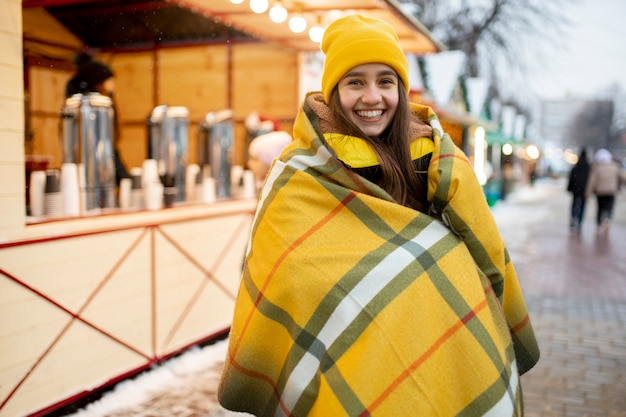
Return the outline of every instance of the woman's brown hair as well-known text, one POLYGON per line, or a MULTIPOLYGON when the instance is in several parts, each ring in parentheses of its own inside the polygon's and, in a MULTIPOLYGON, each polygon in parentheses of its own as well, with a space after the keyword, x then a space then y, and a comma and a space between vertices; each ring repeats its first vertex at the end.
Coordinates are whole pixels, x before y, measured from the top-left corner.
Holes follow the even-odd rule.
MULTIPOLYGON (((342 108, 337 87, 333 89, 329 102, 329 106, 333 115, 336 126, 342 134, 361 138, 367 141, 371 146, 379 161, 382 175, 382 179, 378 185, 390 194, 393 199, 398 203, 425 213, 428 211, 427 192, 427 184, 418 176, 414 162, 411 157, 410 144, 414 138, 410 137, 410 126, 412 113, 402 80, 398 78, 399 100, 395 115, 387 129, 378 137, 368 136, 346 116, 342 108)), ((420 170, 427 167, 416 167, 420 170)))

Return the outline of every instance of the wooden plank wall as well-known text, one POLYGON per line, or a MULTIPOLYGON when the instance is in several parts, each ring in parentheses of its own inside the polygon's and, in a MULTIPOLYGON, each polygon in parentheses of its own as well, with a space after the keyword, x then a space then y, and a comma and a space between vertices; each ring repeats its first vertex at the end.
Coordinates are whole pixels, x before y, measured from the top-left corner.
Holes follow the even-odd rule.
POLYGON ((203 217, 170 223, 110 230, 99 233, 39 240, 15 245, 0 246, 0 315, 3 319, 0 330, 0 417, 23 416, 53 406, 84 396, 92 390, 132 374, 190 346, 224 332, 230 326, 254 205, 250 204, 219 215, 208 214, 203 217))
MULTIPOLYGON (((236 124, 234 162, 243 166, 247 152, 246 132, 243 122, 251 112, 257 112, 266 117, 280 120, 281 129, 290 132, 298 107, 298 73, 297 52, 269 43, 197 46, 163 49, 155 51, 96 55, 96 58, 110 65, 115 75, 115 98, 122 136, 118 145, 120 153, 128 168, 140 167, 147 154, 147 136, 146 119, 156 105, 185 106, 190 110, 189 142, 189 162, 196 162, 196 145, 198 124, 208 112, 232 108, 236 124)), ((59 167, 62 162, 60 148, 62 137, 60 126, 60 114, 63 104, 65 84, 73 74, 67 70, 38 66, 28 66, 29 122, 33 137, 26 142, 26 155, 51 155, 51 167, 59 167)))

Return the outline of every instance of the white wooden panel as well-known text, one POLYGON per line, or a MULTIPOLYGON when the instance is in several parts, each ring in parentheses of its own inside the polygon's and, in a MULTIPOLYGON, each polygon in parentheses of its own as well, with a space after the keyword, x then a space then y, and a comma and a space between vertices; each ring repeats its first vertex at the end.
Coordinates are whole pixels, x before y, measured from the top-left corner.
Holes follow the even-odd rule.
POLYGON ((58 302, 71 310, 77 310, 113 268, 143 231, 143 228, 117 232, 91 235, 67 239, 56 240, 29 245, 6 248, 0 251, 0 264, 5 270, 58 302))
POLYGON ((71 317, 44 300, 4 277, 0 277, 0 404, 6 398, 18 383, 34 365, 47 347, 51 345, 53 340, 68 323, 71 317))
POLYGON ((1 416, 14 416, 26 411, 33 411, 58 400, 75 394, 80 391, 103 384, 114 377, 145 364, 147 360, 114 342, 80 322, 75 321, 66 334, 37 367, 22 386, 0 412, 1 416))
POLYGON ((243 263, 245 259, 245 253, 249 238, 249 233, 253 216, 244 216, 245 226, 242 231, 236 235, 231 247, 227 252, 223 253, 221 261, 214 266, 213 272, 214 276, 223 286, 227 288, 231 295, 237 296, 242 271, 243 263))
POLYGON ((9 274, 35 288, 81 316, 96 328, 92 328, 71 317, 60 308, 8 278, 0 275, 0 314, 4 317, 19 317, 14 321, 3 321, 0 325, 0 398, 5 398, 19 380, 28 372, 69 322, 71 326, 0 411, 0 417, 17 415, 37 410, 83 391, 91 389, 147 363, 149 359, 169 354, 226 328, 231 320, 252 213, 245 212, 178 223, 62 239, 0 249, 0 266, 9 274), (112 334, 114 340, 97 330, 112 334))
POLYGON ((166 347, 167 350, 174 350, 188 345, 203 335, 214 333, 230 325, 231 320, 234 307, 234 300, 229 297, 224 296, 224 291, 212 283, 210 283, 203 288, 201 295, 191 307, 192 308, 179 329, 166 347))
POLYGON ((179 251, 163 237, 155 233, 156 261, 155 267, 156 273, 156 279, 157 327, 158 346, 161 354, 168 350, 164 347, 169 344, 168 340, 178 323, 183 318, 186 309, 190 302, 206 279, 203 271, 193 264, 179 251))
MULTIPOLYGON (((8 236, 19 234, 24 228, 25 217, 25 199, 24 194, 4 194, 0 189, 0 240, 8 236)), ((0 108, 0 114, 2 111, 0 108)))
POLYGON ((249 229, 248 223, 251 218, 251 214, 244 213, 232 216, 223 216, 182 223, 175 223, 162 226, 162 230, 195 259, 207 270, 213 269, 214 265, 221 262, 221 258, 228 249, 225 246, 231 239, 236 238, 240 235, 248 235, 249 229))
POLYGON ((148 356, 153 356, 152 345, 152 310, 151 273, 152 269, 151 260, 151 239, 148 233, 141 242, 124 261, 106 283, 97 293, 85 309, 82 315, 87 320, 141 351, 148 356))

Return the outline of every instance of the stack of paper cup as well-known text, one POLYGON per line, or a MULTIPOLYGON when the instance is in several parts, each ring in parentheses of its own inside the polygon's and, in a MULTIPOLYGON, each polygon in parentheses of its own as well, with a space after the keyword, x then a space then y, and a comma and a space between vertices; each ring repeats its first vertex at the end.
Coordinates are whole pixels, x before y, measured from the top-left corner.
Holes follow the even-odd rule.
POLYGON ((197 201, 196 190, 196 179, 200 169, 199 165, 195 164, 188 164, 186 171, 185 183, 186 199, 187 202, 192 202, 197 201))
POLYGON ((130 207, 134 209, 140 209, 144 207, 144 200, 142 188, 142 169, 137 167, 131 169, 130 173, 131 177, 131 184, 130 207))
POLYGON ((216 181, 213 177, 203 178, 203 193, 202 191, 203 197, 203 203, 214 203, 216 200, 216 181))
POLYGON ((77 165, 73 163, 63 163, 61 170, 61 189, 63 204, 63 211, 66 216, 78 216, 80 213, 80 204, 78 170, 77 165))
POLYGON ((87 198, 86 177, 86 173, 84 168, 84 164, 80 163, 77 165, 78 169, 78 175, 79 191, 80 209, 81 213, 86 211, 87 203, 87 198))
POLYGON ((237 165, 233 165, 231 168, 231 191, 230 196, 238 196, 241 189, 241 184, 244 170, 243 166, 237 165))
POLYGON ((158 170, 158 164, 156 160, 152 159, 148 159, 143 162, 142 173, 142 187, 144 195, 144 206, 149 210, 157 210, 163 207, 163 185, 160 181, 158 170))
POLYGON ((151 210, 158 210, 163 207, 164 189, 163 185, 159 182, 153 182, 147 184, 146 193, 146 202, 145 200, 146 209, 151 210))
POLYGON ((58 170, 47 170, 46 173, 44 200, 44 214, 54 216, 63 214, 63 204, 59 174, 58 170))
POLYGON ((241 198, 254 198, 256 194, 256 181, 255 176, 253 171, 249 170, 245 170, 243 173, 243 187, 241 193, 241 198))
POLYGON ((160 179, 158 171, 158 164, 156 160, 152 159, 144 160, 142 168, 142 186, 147 186, 145 185, 149 183, 160 182, 160 179))
POLYGON ((44 194, 46 178, 46 171, 34 171, 31 173, 29 189, 30 212, 31 216, 38 217, 44 215, 44 194))
POLYGON ((119 193, 119 205, 122 210, 127 210, 131 208, 131 202, 132 178, 123 178, 120 180, 119 193))

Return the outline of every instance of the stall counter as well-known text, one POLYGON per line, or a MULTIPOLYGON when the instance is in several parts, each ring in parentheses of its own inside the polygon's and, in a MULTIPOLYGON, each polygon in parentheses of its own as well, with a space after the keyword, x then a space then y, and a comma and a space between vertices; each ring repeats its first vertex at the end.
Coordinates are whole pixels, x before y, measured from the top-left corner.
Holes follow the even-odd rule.
POLYGON ((214 339, 228 331, 238 287, 245 250, 256 203, 255 198, 177 207, 155 211, 145 211, 80 218, 26 226, 18 238, 0 241, 0 314, 3 318, 0 335, 0 416, 41 416, 79 399, 92 392, 135 374, 196 344, 214 339))

